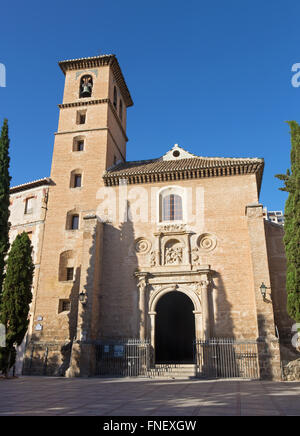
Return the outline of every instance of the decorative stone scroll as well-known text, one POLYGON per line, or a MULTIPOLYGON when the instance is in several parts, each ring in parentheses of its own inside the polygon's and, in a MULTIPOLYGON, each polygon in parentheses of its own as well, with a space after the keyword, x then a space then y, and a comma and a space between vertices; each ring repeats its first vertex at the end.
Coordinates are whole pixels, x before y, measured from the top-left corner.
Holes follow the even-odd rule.
POLYGON ((191 253, 191 257, 192 265, 201 265, 201 261, 199 248, 196 248, 192 249, 191 253))
POLYGON ((150 256, 150 265, 151 267, 155 267, 157 263, 157 256, 155 252, 156 251, 151 251, 150 256))

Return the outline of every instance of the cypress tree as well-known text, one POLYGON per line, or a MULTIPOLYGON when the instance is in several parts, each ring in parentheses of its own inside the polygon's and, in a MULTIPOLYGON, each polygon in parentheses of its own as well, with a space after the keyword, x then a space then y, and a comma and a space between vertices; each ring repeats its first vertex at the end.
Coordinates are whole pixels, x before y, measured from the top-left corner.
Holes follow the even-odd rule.
POLYGON ((287 291, 287 310, 290 317, 298 323, 300 322, 300 127, 296 121, 287 122, 291 129, 291 168, 285 175, 281 174, 275 176, 284 182, 285 187, 279 189, 283 191, 287 191, 289 195, 285 205, 285 222, 284 231, 285 229, 284 241, 287 263, 286 287, 287 291))
POLYGON ((0 369, 6 374, 15 361, 16 350, 15 349, 15 344, 20 345, 27 331, 29 321, 28 317, 30 304, 32 299, 32 294, 31 290, 34 268, 32 257, 32 248, 30 240, 27 233, 23 232, 17 236, 12 245, 8 257, 6 275, 3 286, 3 292, 2 294, 0 322, 6 326, 6 348, 0 348, 0 369))
POLYGON ((3 281, 5 276, 5 260, 9 247, 9 221, 8 223, 9 215, 9 198, 10 182, 11 178, 9 174, 9 163, 10 165, 9 151, 8 120, 5 119, 2 127, 0 139, 0 300, 1 302, 1 297, 3 281))

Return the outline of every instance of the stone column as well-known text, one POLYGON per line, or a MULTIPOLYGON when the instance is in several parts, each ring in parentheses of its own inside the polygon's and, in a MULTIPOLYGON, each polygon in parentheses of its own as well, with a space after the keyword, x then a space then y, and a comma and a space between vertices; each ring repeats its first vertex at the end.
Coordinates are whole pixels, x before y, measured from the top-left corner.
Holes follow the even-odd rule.
POLYGON ((139 279, 138 285, 139 291, 139 309, 140 315, 139 334, 140 340, 144 341, 146 338, 146 325, 145 304, 145 294, 147 286, 146 277, 142 275, 139 279))
POLYGON ((260 286, 263 281, 269 288, 270 284, 270 279, 268 259, 266 243, 266 238, 263 214, 263 206, 257 203, 246 206, 246 213, 248 224, 250 250, 252 262, 253 280, 253 290, 257 320, 258 342, 258 353, 261 378, 272 379, 281 379, 279 343, 275 335, 274 311, 270 294, 264 300, 260 292, 260 286))
POLYGON ((150 338, 151 344, 150 342, 151 348, 151 364, 153 365, 155 362, 155 322, 156 312, 149 312, 150 320, 150 338))
POLYGON ((198 340, 202 339, 201 337, 202 329, 203 331, 202 320, 202 312, 197 311, 193 311, 195 318, 195 339, 198 340))
POLYGON ((203 314, 202 321, 203 335, 203 339, 207 340, 210 336, 210 325, 209 312, 208 291, 208 287, 209 283, 206 279, 201 282, 201 294, 202 310, 203 314))

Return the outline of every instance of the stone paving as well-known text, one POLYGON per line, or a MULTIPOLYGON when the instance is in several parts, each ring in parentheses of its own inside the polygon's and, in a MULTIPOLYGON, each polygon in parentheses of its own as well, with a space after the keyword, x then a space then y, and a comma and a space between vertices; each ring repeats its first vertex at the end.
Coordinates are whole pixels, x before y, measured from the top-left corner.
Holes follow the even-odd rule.
POLYGON ((125 379, 78 378, 74 379, 49 377, 21 377, 17 379, 0 380, 0 416, 20 416, 56 415, 79 416, 93 415, 101 416, 225 416, 255 415, 300 416, 300 382, 279 382, 232 380, 200 380, 178 379, 173 380, 151 379, 125 379))

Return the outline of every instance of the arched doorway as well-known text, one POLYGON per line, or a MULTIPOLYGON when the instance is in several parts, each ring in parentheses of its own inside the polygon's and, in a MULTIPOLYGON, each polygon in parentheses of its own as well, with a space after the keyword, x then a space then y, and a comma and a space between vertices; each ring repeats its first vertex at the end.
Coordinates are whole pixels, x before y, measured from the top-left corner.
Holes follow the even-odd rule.
POLYGON ((155 357, 156 363, 188 363, 193 362, 193 342, 195 338, 195 329, 194 306, 190 298, 182 292, 173 291, 167 293, 161 297, 157 303, 156 308, 155 337, 155 357))

